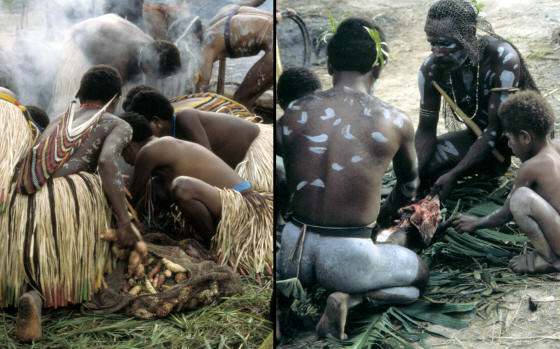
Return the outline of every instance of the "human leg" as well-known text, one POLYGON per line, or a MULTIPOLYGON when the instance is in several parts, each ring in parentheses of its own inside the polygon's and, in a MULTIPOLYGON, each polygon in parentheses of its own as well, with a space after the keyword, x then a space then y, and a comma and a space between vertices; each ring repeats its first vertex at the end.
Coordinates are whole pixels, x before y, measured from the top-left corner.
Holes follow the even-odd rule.
POLYGON ((273 77, 273 61, 272 50, 266 50, 264 56, 259 59, 251 68, 246 75, 239 87, 232 98, 244 105, 251 110, 253 107, 257 99, 272 85, 273 77))
POLYGON ((41 339, 42 335, 41 322, 41 315, 42 301, 40 293, 34 290, 23 294, 19 299, 18 304, 18 310, 15 328, 15 334, 19 341, 27 342, 41 339))
POLYGON ((359 304, 366 298, 372 303, 377 304, 409 303, 417 299, 428 281, 429 271, 427 265, 412 251, 400 246, 385 244, 376 245, 369 239, 354 239, 326 237, 322 237, 320 246, 317 253, 315 268, 316 277, 320 284, 329 289, 334 289, 339 291, 330 295, 327 302, 327 306, 316 329, 319 336, 324 336, 329 333, 341 339, 345 339, 344 326, 348 309, 359 304))
POLYGON ((510 267, 517 272, 545 272, 551 270, 560 270, 560 234, 557 233, 560 226, 560 216, 554 208, 539 195, 529 188, 525 187, 521 187, 514 192, 510 200, 510 210, 516 222, 524 233, 527 235, 536 250, 537 254, 532 254, 525 256, 518 256, 513 258, 510 262, 510 267))
POLYGON ((449 132, 438 137, 435 150, 427 164, 420 171, 421 182, 423 186, 429 185, 445 172, 457 165, 466 154, 475 140, 475 138, 471 131, 465 130, 455 132, 449 132))
POLYGON ((194 228, 205 235, 208 245, 215 232, 219 220, 221 216, 221 201, 219 191, 214 187, 196 178, 184 176, 181 176, 174 179, 170 188, 171 197, 185 216, 190 221, 194 228))

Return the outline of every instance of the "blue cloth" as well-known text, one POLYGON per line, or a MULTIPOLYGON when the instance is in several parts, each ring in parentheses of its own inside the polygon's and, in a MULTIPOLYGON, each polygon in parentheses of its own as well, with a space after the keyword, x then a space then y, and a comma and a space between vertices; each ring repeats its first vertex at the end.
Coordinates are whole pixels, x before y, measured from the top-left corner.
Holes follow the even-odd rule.
POLYGON ((238 192, 242 192, 246 190, 251 189, 251 186, 249 182, 245 180, 245 181, 242 182, 233 187, 232 189, 238 191, 238 192))

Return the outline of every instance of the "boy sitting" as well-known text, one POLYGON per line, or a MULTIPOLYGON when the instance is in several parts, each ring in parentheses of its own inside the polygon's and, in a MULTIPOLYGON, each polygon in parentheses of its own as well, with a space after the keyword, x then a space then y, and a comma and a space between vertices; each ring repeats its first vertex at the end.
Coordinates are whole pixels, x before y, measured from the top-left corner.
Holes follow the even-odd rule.
POLYGON ((544 273, 560 270, 560 234, 558 228, 560 225, 560 154, 550 136, 554 123, 554 117, 552 109, 542 96, 532 91, 524 91, 511 96, 500 106, 498 114, 513 154, 521 159, 523 163, 519 169, 513 188, 502 208, 483 218, 459 216, 453 220, 453 227, 460 232, 470 231, 503 225, 513 218, 520 228, 528 237, 535 248, 534 252, 512 258, 509 263, 510 268, 517 273, 544 273))

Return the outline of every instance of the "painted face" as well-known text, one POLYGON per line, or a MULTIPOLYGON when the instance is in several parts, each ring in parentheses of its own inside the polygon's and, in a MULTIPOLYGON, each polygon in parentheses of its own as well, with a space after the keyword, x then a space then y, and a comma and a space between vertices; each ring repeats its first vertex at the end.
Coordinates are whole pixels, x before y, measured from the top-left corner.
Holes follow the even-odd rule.
POLYGON ((465 61, 467 57, 467 49, 462 46, 458 41, 451 37, 438 35, 431 32, 427 31, 427 41, 431 44, 431 49, 436 59, 436 64, 447 70, 454 70, 460 67, 465 61))

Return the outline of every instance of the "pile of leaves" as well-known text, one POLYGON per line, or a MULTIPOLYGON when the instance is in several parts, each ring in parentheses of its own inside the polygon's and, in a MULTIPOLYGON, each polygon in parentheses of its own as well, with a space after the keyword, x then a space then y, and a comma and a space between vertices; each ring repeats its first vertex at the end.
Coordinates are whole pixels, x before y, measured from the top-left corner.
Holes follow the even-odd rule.
MULTIPOLYGON (((484 318, 495 315, 504 295, 532 284, 536 284, 547 279, 546 275, 535 276, 517 275, 506 267, 513 256, 532 250, 528 241, 513 221, 501 227, 496 229, 484 229, 471 233, 459 234, 451 227, 435 235, 432 243, 427 249, 415 251, 430 265, 430 279, 422 298, 411 305, 393 306, 386 308, 373 308, 369 306, 359 306, 349 314, 346 329, 349 339, 343 342, 332 337, 327 338, 329 347, 358 348, 368 347, 389 348, 412 348, 412 342, 421 342, 430 335, 448 337, 442 333, 431 329, 430 323, 456 329, 464 329, 475 315, 484 318)), ((486 216, 502 206, 513 185, 513 173, 507 173, 502 178, 491 180, 473 177, 460 182, 442 205, 441 213, 444 221, 458 215, 486 216)), ((279 290, 292 299, 289 313, 290 323, 299 323, 312 330, 322 314, 328 295, 327 291, 319 287, 304 289, 293 280, 287 280, 279 284, 279 290)), ((390 168, 383 178, 382 196, 387 197, 397 181, 390 168)), ((283 328, 284 341, 289 341, 294 334, 288 326, 283 328)))

